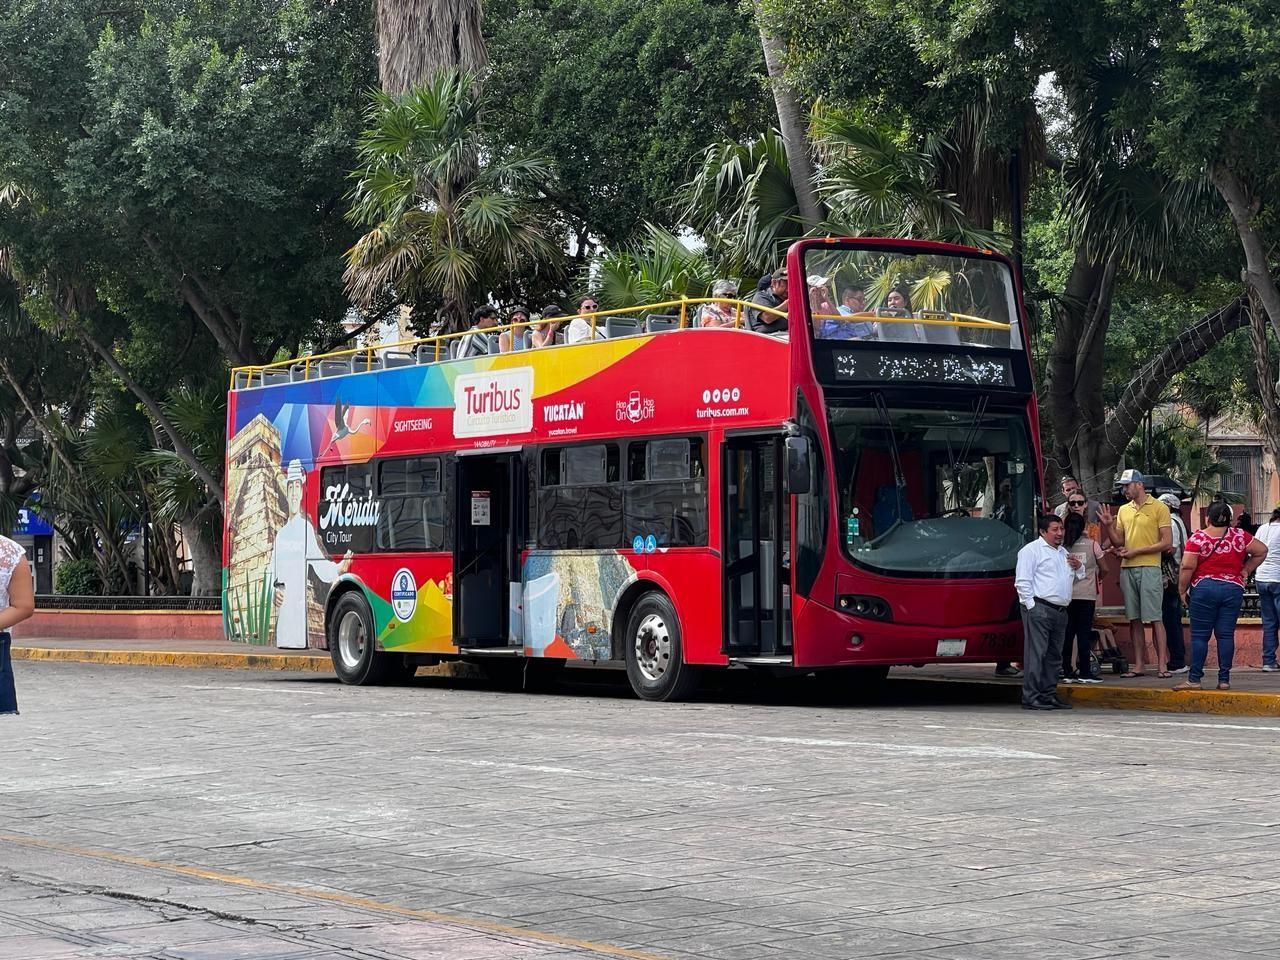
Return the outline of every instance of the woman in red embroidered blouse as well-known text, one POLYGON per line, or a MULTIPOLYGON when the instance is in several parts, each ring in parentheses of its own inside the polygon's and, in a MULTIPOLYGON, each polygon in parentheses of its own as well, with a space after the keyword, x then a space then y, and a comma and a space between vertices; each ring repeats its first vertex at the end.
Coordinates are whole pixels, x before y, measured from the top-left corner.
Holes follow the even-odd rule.
POLYGON ((1187 680, 1174 686, 1175 690, 1200 690, 1210 633, 1216 636, 1218 660, 1218 690, 1230 690, 1230 671, 1234 654, 1234 630, 1243 599, 1245 579, 1266 557, 1267 547, 1243 529, 1231 528, 1232 512, 1230 505, 1220 502, 1210 505, 1208 513, 1209 526, 1191 535, 1187 541, 1179 574, 1179 592, 1188 609, 1191 623, 1191 661, 1187 680))

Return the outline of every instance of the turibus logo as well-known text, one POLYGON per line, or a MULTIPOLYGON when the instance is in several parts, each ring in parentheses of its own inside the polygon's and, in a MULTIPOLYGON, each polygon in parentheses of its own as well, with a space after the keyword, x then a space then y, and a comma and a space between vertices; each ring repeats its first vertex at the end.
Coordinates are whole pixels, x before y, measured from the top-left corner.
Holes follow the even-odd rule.
POLYGON ((511 369, 461 375, 454 381, 454 434, 458 437, 473 437, 526 432, 532 430, 533 414, 533 371, 530 366, 511 369))

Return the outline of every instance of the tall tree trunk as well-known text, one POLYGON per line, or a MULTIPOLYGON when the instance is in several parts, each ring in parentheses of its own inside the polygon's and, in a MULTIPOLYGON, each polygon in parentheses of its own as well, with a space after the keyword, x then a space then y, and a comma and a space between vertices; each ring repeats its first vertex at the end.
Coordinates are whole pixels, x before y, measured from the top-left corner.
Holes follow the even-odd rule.
POLYGON ((221 561, 218 546, 209 534, 208 525, 197 521, 183 521, 182 526, 183 535, 191 554, 193 573, 191 596, 208 596, 217 595, 221 590, 221 561))
POLYGON ((1251 291, 1248 309, 1259 401, 1262 413, 1262 437, 1266 453, 1272 462, 1271 467, 1273 471, 1280 467, 1280 400, 1277 395, 1276 369, 1273 365, 1268 335, 1268 321, 1261 303, 1255 291, 1251 291))
POLYGON ((1245 279, 1260 301, 1273 328, 1280 337, 1280 292, 1271 273, 1264 243, 1252 226, 1252 220, 1258 209, 1258 203, 1231 168, 1221 163, 1214 163, 1210 168, 1210 179, 1226 203, 1240 239, 1246 261, 1245 279))
POLYGON ((806 229, 813 230, 826 218, 815 188, 815 170, 805 122, 805 113, 794 90, 785 77, 785 52, 777 38, 767 29, 763 12, 757 7, 757 18, 764 57, 777 112, 780 130, 783 138, 790 174, 800 213, 806 229))
POLYGON ((1104 350, 1116 280, 1115 260, 1099 262, 1079 249, 1055 314, 1055 332, 1048 361, 1048 406, 1059 469, 1071 472, 1094 497, 1108 490, 1120 452, 1110 447, 1105 432, 1106 412, 1103 401, 1104 350))
POLYGON ((482 0, 374 0, 379 50, 379 72, 382 89, 388 94, 398 95, 427 80, 438 71, 453 68, 479 73, 486 66, 488 59, 481 28, 482 0))

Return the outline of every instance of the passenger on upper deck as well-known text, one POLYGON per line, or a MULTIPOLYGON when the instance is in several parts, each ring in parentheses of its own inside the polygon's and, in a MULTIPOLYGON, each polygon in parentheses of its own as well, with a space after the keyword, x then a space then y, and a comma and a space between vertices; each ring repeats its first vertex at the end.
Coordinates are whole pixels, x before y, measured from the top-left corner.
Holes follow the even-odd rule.
POLYGON ((734 306, 728 301, 737 297, 738 285, 734 280, 722 279, 714 284, 711 293, 713 297, 725 299, 702 305, 695 318, 693 326, 708 328, 721 327, 734 327, 736 318, 734 306))
MULTIPOLYGON (((577 317, 571 321, 566 338, 566 343, 570 344, 587 342, 593 339, 591 321, 586 317, 577 317)), ((595 297, 587 296, 580 301, 579 308, 579 314, 591 314, 599 308, 595 297)), ((597 317, 594 339, 599 340, 605 338, 602 321, 597 317)))
POLYGON ((462 337, 456 356, 462 358, 481 356, 494 352, 489 340, 488 330, 498 325, 499 313, 495 306, 488 305, 477 308, 473 313, 472 325, 467 334, 462 337))
POLYGON ((557 334, 562 324, 561 320, 552 320, 565 315, 563 310, 558 304, 548 304, 541 312, 541 323, 536 324, 532 329, 531 336, 531 346, 537 348, 555 345, 557 334))
MULTIPOLYGON (((757 290, 752 296, 750 302, 786 313, 787 307, 786 301, 788 288, 787 271, 785 263, 772 272, 770 285, 767 289, 757 290)), ((748 313, 748 325, 752 331, 773 334, 785 334, 788 329, 788 321, 786 317, 751 309, 748 313)))
MULTIPOLYGON (((845 340, 871 339, 875 337, 876 325, 872 322, 863 320, 853 321, 841 319, 829 319, 816 322, 818 339, 845 340)), ((842 303, 837 312, 843 316, 866 313, 865 292, 862 287, 853 286, 845 289, 842 303)))
MULTIPOLYGON (((511 330, 503 331, 499 336, 499 351, 504 353, 513 351, 513 343, 516 345, 514 349, 519 349, 519 345, 525 343, 531 332, 531 328, 525 327, 517 327, 511 330)), ((516 305, 510 312, 507 319, 508 324, 526 324, 529 320, 529 311, 522 305, 516 305)))
MULTIPOLYGON (((919 342, 924 339, 919 324, 909 323, 904 321, 887 320, 879 323, 879 338, 884 341, 919 342)), ((909 290, 904 286, 897 286, 890 289, 886 297, 886 305, 880 312, 883 316, 907 318, 913 317, 909 290)))

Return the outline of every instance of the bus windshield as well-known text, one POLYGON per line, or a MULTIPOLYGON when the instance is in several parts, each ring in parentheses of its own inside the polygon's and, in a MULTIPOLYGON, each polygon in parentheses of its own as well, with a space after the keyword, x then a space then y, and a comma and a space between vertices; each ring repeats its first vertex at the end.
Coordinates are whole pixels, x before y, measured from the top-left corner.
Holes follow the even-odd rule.
POLYGON ((1017 551, 1035 534, 1035 471, 1025 417, 1017 414, 987 414, 981 399, 972 411, 889 409, 877 393, 875 404, 832 403, 827 407, 833 436, 843 541, 848 555, 858 564, 878 572, 908 576, 1005 576, 1015 569, 1017 551))
POLYGON ((814 338, 826 340, 921 343, 1021 350, 1015 294, 1010 271, 1002 261, 950 254, 927 254, 881 250, 829 248, 807 249, 804 258, 805 301, 814 338))

